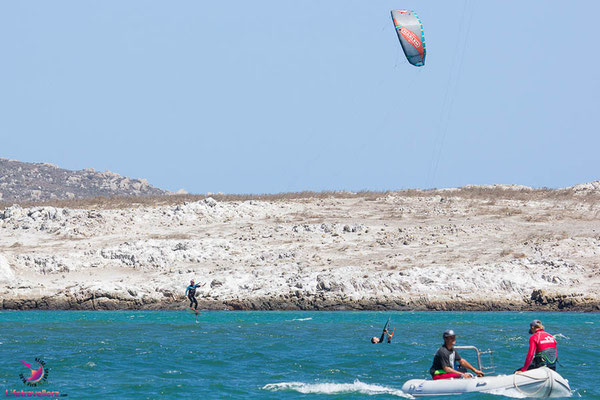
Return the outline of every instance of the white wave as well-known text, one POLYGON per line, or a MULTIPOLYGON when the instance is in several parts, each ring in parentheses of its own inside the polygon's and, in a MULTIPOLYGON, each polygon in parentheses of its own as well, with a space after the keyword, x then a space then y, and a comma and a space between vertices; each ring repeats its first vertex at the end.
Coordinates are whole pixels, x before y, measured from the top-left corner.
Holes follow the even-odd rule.
POLYGON ((292 321, 305 321, 312 320, 312 317, 307 317, 309 318, 304 318, 292 319, 292 321))
POLYGON ((557 334, 553 335, 556 338, 563 338, 568 340, 571 338, 560 333, 557 334))
POLYGON ((294 391, 305 394, 337 394, 358 393, 368 395, 379 395, 384 394, 407 398, 414 398, 401 390, 389 387, 365 383, 355 380, 354 383, 317 383, 289 382, 273 383, 265 385, 262 389, 272 391, 294 391))

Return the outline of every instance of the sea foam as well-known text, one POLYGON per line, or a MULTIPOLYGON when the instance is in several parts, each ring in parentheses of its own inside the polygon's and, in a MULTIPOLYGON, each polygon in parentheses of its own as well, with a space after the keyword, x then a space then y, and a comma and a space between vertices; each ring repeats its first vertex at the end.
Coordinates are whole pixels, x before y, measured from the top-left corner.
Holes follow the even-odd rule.
POLYGON ((414 398, 399 389, 373 384, 369 384, 362 382, 357 379, 352 383, 315 383, 289 382, 271 383, 263 386, 262 390, 277 391, 294 391, 305 394, 339 394, 358 393, 368 395, 379 395, 384 394, 407 398, 414 398))

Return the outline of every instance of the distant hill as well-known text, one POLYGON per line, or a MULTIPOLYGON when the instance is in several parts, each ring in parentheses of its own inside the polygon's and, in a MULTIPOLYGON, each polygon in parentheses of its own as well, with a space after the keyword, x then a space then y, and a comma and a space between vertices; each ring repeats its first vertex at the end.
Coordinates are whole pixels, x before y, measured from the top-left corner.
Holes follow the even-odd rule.
POLYGON ((77 171, 63 169, 49 163, 28 163, 0 158, 0 202, 19 202, 76 199, 91 198, 101 196, 109 197, 116 196, 152 196, 169 194, 169 192, 152 186, 144 179, 132 179, 109 171, 103 172, 98 172, 91 168, 77 171))

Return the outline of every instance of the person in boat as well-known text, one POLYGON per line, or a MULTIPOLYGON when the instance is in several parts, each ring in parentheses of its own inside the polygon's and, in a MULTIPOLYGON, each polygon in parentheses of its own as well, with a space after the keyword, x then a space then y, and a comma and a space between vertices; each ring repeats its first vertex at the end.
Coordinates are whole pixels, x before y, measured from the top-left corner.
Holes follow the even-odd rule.
POLYGON ((472 374, 459 371, 453 368, 456 361, 463 368, 471 370, 478 376, 484 376, 483 372, 475 368, 467 361, 461 358, 457 351, 453 348, 456 342, 456 335, 454 331, 450 329, 443 333, 444 344, 438 349, 434 357, 432 367, 430 368, 430 372, 434 380, 455 378, 473 378, 472 374))
POLYGON ((186 288, 185 295, 187 296, 190 301, 190 305, 189 307, 195 309, 193 310, 197 310, 198 304, 198 303, 195 297, 197 287, 205 286, 203 285, 197 284, 196 285, 194 280, 193 279, 190 281, 190 285, 186 288))
POLYGON ((376 337, 376 336, 371 338, 371 342, 372 344, 383 343, 386 335, 387 335, 387 343, 391 343, 394 333, 394 329, 390 334, 387 328, 385 328, 382 333, 381 337, 376 337))
POLYGON ((545 328, 540 320, 533 320, 530 324, 529 332, 531 335, 529 339, 529 348, 524 365, 524 366, 516 371, 514 372, 518 373, 545 366, 555 371, 558 358, 557 353, 557 344, 555 338, 544 330, 545 328))

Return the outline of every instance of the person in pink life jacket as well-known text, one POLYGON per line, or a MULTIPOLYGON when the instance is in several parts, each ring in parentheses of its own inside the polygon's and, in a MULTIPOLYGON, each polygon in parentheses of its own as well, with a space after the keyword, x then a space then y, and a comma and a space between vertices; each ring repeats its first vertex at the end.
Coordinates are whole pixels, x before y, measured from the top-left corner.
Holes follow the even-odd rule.
POLYGON ((529 350, 523 367, 514 372, 518 373, 545 366, 555 371, 558 358, 557 351, 557 344, 555 338, 544 330, 544 326, 540 320, 533 320, 530 324, 530 328, 529 332, 531 335, 529 339, 529 350))

